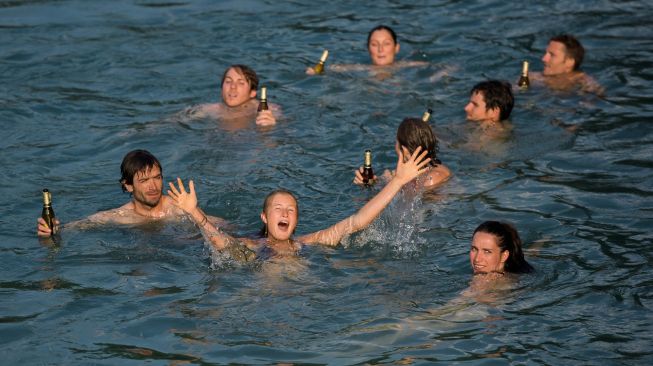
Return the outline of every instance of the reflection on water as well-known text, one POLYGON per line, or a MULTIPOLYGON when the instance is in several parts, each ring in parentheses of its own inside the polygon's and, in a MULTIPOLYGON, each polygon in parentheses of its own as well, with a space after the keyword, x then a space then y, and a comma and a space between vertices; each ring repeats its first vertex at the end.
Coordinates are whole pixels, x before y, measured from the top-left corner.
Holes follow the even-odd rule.
POLYGON ((320 9, 295 2, 267 3, 254 0, 218 2, 91 2, 0 2, 3 47, 0 53, 0 120, 4 122, 0 144, 1 220, 0 342, 6 364, 149 362, 179 364, 223 363, 406 364, 442 363, 589 364, 651 364, 651 255, 652 137, 648 117, 652 116, 650 20, 653 12, 647 2, 596 2, 589 11, 584 1, 512 4, 498 1, 403 3, 382 0, 373 4, 334 2, 320 9), (440 157, 454 175, 443 187, 422 197, 406 192, 369 228, 348 238, 337 248, 310 247, 291 260, 212 268, 211 252, 190 222, 133 227, 102 226, 64 230, 59 246, 42 246, 34 235, 43 185, 57 195, 56 212, 65 224, 127 202, 118 185, 120 160, 129 149, 147 148, 161 160, 166 182, 178 176, 195 180, 206 213, 227 219, 233 236, 253 236, 260 224, 259 214, 264 196, 277 187, 289 188, 300 198, 298 235, 331 225, 361 207, 373 194, 350 183, 365 148, 373 148, 377 167, 394 167, 396 126, 406 117, 419 117, 427 107, 433 109, 432 123, 440 141, 440 157), (605 97, 552 90, 540 84, 516 93, 509 134, 491 137, 463 118, 470 87, 487 78, 517 80, 524 58, 536 72, 548 38, 556 33, 551 20, 578 36, 588 51, 582 68, 606 88, 605 97), (536 274, 521 277, 511 287, 475 296, 467 254, 472 229, 488 218, 516 223, 536 274), (219 79, 226 66, 237 62, 253 66, 285 114, 273 128, 256 128, 252 122, 192 117, 192 107, 219 100, 219 79), (391 25, 399 35, 401 61, 429 61, 426 67, 406 68, 372 76, 366 71, 335 72, 309 78, 303 73, 318 51, 329 47, 331 64, 364 64, 369 59, 364 45, 368 30, 382 22, 391 25))

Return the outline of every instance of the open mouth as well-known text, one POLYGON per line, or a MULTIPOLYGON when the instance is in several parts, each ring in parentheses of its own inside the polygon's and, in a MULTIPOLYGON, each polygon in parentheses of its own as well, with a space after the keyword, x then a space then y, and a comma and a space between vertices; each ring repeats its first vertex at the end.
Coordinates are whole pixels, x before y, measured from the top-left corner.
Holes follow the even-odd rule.
POLYGON ((287 221, 283 220, 277 224, 280 230, 285 231, 287 231, 289 227, 289 223, 287 221))

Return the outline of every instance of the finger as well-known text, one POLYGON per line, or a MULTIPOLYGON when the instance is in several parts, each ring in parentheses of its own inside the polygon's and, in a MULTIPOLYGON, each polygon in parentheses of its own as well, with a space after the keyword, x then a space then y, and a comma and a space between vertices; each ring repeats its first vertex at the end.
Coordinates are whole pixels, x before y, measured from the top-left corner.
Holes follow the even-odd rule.
MULTIPOLYGON (((422 150, 422 147, 420 146, 418 146, 414 151, 411 157, 412 160, 416 160, 415 157, 419 155, 422 150)), ((422 152, 423 153, 427 151, 422 152)))
POLYGON ((191 180, 189 182, 189 191, 192 196, 194 196, 196 195, 195 191, 194 182, 195 181, 191 180))
POLYGON ((171 196, 175 196, 175 197, 179 195, 179 193, 177 189, 173 183, 171 182, 169 182, 169 184, 170 190, 168 190, 168 194, 171 196))
POLYGON ((177 180, 179 187, 180 192, 185 194, 187 193, 182 180, 180 179, 182 178, 177 177, 177 180))

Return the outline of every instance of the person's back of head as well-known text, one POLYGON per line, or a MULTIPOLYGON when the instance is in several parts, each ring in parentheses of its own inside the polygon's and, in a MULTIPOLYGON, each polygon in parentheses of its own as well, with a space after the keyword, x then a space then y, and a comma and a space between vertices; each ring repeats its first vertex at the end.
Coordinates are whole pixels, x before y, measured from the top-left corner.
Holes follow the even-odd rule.
POLYGON ((161 173, 163 173, 163 169, 158 159, 147 150, 137 149, 126 154, 121 164, 121 176, 120 181, 123 192, 127 191, 126 185, 133 185, 133 179, 136 174, 151 169, 156 166, 160 169, 161 173))
POLYGON ((233 69, 239 74, 243 76, 248 82, 251 90, 258 90, 259 79, 255 71, 251 68, 245 65, 241 64, 234 64, 228 67, 227 67, 223 74, 221 82, 221 86, 224 85, 225 79, 229 70, 233 69))
POLYGON ((422 146, 422 151, 426 150, 428 153, 427 157, 431 158, 430 165, 434 166, 442 162, 438 159, 437 160, 438 146, 437 139, 430 125, 422 120, 421 118, 405 118, 398 127, 396 138, 400 145, 406 147, 412 154, 418 146, 422 146))
POLYGON ((514 97, 512 92, 512 88, 510 83, 506 81, 496 80, 488 80, 476 84, 471 90, 470 95, 476 93, 480 93, 483 95, 487 110, 498 108, 500 112, 499 117, 500 120, 504 120, 508 119, 514 106, 514 97))
POLYGON ((504 271, 512 273, 529 273, 535 270, 525 259, 522 248, 522 242, 515 227, 507 223, 496 221, 485 221, 476 228, 474 233, 481 232, 491 234, 497 238, 497 243, 501 251, 508 250, 509 252, 509 256, 504 265, 504 271))
POLYGON ((574 60, 574 65, 573 70, 578 70, 583 62, 585 50, 581 43, 573 36, 568 34, 561 34, 551 38, 548 42, 559 42, 565 46, 566 57, 570 58, 574 60))

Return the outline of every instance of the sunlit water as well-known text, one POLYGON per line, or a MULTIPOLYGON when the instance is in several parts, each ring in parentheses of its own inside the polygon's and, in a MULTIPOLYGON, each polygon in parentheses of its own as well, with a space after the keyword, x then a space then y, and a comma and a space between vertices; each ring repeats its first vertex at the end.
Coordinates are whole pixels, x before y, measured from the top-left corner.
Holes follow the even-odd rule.
POLYGON ((541 364, 649 364, 653 363, 652 178, 652 8, 647 2, 576 1, 533 2, 519 6, 497 1, 463 2, 440 1, 308 2, 0 1, 0 120, 2 124, 0 185, 0 358, 3 364, 221 364, 225 363, 382 364, 400 363, 541 364), (403 117, 418 116, 429 106, 434 109, 435 128, 441 139, 441 158, 455 176, 435 197, 397 200, 371 228, 346 240, 338 248, 309 248, 288 263, 271 261, 252 267, 212 267, 210 255, 194 227, 186 222, 137 228, 111 227, 65 231, 59 248, 42 247, 34 233, 43 186, 53 191, 55 213, 66 223, 129 201, 118 185, 120 161, 126 152, 140 147, 150 150, 161 160, 167 181, 177 176, 195 179, 202 208, 231 222, 236 235, 254 236, 260 224, 258 216, 265 193, 276 187, 291 189, 300 197, 300 234, 332 224, 359 209, 372 193, 351 185, 353 169, 361 163, 364 148, 373 148, 376 171, 394 167, 394 131, 403 117), (516 94, 512 136, 479 151, 470 148, 476 137, 461 112, 473 84, 486 78, 517 79, 522 59, 529 59, 535 71, 549 37, 562 31, 574 32, 588 49, 584 69, 608 89, 606 98, 534 88, 516 94), (528 259, 538 272, 518 279, 509 289, 468 297, 471 278, 467 255, 471 231, 485 219, 510 220, 521 230, 528 259), (227 64, 246 63, 258 72, 272 102, 282 105, 285 117, 275 127, 234 130, 218 121, 190 119, 185 109, 219 99, 219 78, 227 64), (429 61, 430 67, 402 70, 382 79, 359 71, 306 78, 304 68, 318 60, 323 48, 331 49, 330 63, 366 63, 366 31, 381 22, 393 26, 400 35, 402 59, 429 61), (443 78, 433 77, 446 68, 456 69, 443 78), (578 128, 571 133, 558 125, 578 128))

